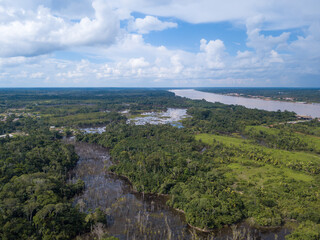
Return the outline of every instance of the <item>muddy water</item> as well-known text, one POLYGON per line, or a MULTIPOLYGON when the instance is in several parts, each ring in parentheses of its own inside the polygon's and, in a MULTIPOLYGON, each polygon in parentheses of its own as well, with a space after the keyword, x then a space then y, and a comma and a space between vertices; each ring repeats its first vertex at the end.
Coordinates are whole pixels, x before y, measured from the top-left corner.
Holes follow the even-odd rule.
POLYGON ((125 180, 106 173, 106 169, 111 165, 110 157, 106 149, 96 145, 84 143, 74 143, 76 151, 80 158, 78 163, 72 174, 73 176, 71 180, 74 182, 81 178, 85 183, 85 191, 80 195, 75 198, 74 203, 79 205, 81 211, 88 212, 98 207, 108 214, 108 225, 106 232, 121 239, 190 239, 187 226, 184 220, 184 216, 165 205, 166 198, 152 196, 145 196, 133 192, 130 184, 125 180))
POLYGON ((316 103, 311 104, 307 104, 295 102, 288 102, 268 100, 247 98, 243 97, 229 96, 224 95, 205 92, 198 91, 191 89, 182 89, 178 90, 169 90, 174 93, 178 96, 184 97, 192 99, 200 99, 198 100, 204 99, 209 102, 220 102, 226 104, 242 105, 243 106, 254 109, 255 108, 270 111, 275 111, 279 110, 283 111, 287 110, 288 111, 292 111, 300 115, 306 116, 310 116, 313 118, 320 118, 320 104, 316 103))
POLYGON ((242 223, 236 226, 221 229, 211 234, 202 234, 189 227, 186 222, 183 214, 165 205, 167 199, 164 197, 144 195, 134 192, 129 182, 113 175, 107 173, 106 169, 112 164, 110 157, 106 149, 97 145, 85 143, 73 142, 76 152, 80 158, 78 164, 71 174, 70 181, 74 182, 81 178, 85 183, 85 191, 74 199, 74 204, 78 204, 81 211, 89 212, 99 207, 102 210, 108 215, 107 227, 99 230, 94 229, 90 235, 84 236, 80 239, 93 239, 93 237, 99 238, 104 233, 123 239, 217 239, 283 239, 286 233, 286 229, 276 229, 272 231, 269 230, 265 232, 251 228, 242 223))

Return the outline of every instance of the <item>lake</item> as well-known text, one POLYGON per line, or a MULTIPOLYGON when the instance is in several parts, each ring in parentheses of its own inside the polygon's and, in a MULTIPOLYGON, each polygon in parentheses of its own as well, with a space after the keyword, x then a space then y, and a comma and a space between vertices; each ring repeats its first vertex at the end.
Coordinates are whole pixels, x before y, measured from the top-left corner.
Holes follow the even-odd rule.
POLYGON ((296 102, 288 102, 268 100, 258 99, 254 99, 242 97, 229 96, 218 94, 199 91, 192 89, 180 89, 178 90, 168 90, 171 92, 175 93, 176 96, 184 97, 196 100, 200 100, 203 99, 209 102, 218 102, 226 104, 241 105, 253 109, 255 108, 263 110, 271 111, 275 111, 279 110, 284 111, 286 110, 295 112, 298 115, 305 116, 309 116, 313 118, 320 118, 320 104, 315 103, 311 104, 300 103, 296 102))

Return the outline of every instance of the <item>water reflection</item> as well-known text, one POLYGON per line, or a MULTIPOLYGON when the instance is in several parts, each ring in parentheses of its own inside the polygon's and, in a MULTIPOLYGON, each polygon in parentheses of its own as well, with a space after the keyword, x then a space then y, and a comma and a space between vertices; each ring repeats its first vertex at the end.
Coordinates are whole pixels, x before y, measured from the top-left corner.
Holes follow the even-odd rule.
POLYGON ((79 130, 85 133, 97 133, 101 134, 101 133, 105 132, 106 128, 107 127, 91 127, 87 128, 82 128, 79 130))
POLYGON ((75 182, 79 179, 83 180, 86 186, 84 192, 74 198, 74 204, 78 204, 81 211, 88 212, 93 210, 98 207, 108 215, 108 227, 99 229, 94 228, 91 232, 78 238, 83 240, 88 239, 100 238, 104 233, 117 237, 122 240, 127 239, 184 239, 198 239, 202 240, 209 239, 235 239, 233 236, 240 236, 236 239, 283 239, 287 233, 287 229, 283 228, 268 230, 264 232, 250 227, 244 223, 221 229, 209 234, 200 233, 189 227, 186 222, 183 214, 169 207, 165 203, 167 198, 163 196, 151 195, 146 195, 134 192, 129 182, 123 178, 107 173, 107 168, 112 165, 108 151, 104 148, 98 145, 72 141, 71 143, 75 145, 75 149, 80 158, 76 167, 70 174, 70 181, 75 182))
MULTIPOLYGON (((148 124, 152 124, 156 125, 161 124, 171 124, 171 125, 176 127, 181 128, 183 127, 181 122, 179 121, 185 118, 189 117, 189 115, 187 115, 187 109, 168 108, 167 111, 161 112, 149 112, 143 113, 138 117, 130 118, 127 120, 127 124, 143 125, 148 124)), ((79 130, 85 133, 96 133, 100 134, 106 131, 106 127, 89 127, 87 128, 82 128, 79 130)), ((128 111, 124 111, 126 112, 121 112, 124 114, 128 114, 128 111)))
POLYGON ((187 115, 187 109, 182 109, 168 108, 167 111, 163 112, 152 112, 142 113, 141 116, 129 119, 128 119, 127 123, 132 123, 136 125, 154 124, 156 125, 159 124, 168 124, 168 123, 174 126, 181 128, 183 126, 182 125, 179 121, 190 116, 187 115))
MULTIPOLYGON (((76 168, 71 172, 72 177, 69 181, 74 182, 81 178, 85 183, 85 191, 74 199, 74 204, 78 204, 81 211, 87 212, 98 207, 110 216, 108 220, 108 227, 104 230, 109 234, 117 237, 120 239, 192 239, 188 229, 183 215, 165 205, 166 198, 157 196, 146 196, 133 192, 130 184, 125 180, 110 174, 106 173, 107 168, 112 164, 108 152, 103 148, 96 145, 84 143, 73 143, 76 151, 80 158, 76 168)), ((92 239, 92 236, 83 236, 83 239, 92 239)), ((91 233, 96 235, 96 232, 91 233)))

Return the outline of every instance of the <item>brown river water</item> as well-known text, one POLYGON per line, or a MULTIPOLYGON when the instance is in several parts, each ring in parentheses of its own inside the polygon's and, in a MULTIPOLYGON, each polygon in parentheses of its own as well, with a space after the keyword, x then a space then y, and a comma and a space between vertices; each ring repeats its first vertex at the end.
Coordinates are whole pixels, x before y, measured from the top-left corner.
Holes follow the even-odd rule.
POLYGON ((181 89, 177 90, 169 90, 175 94, 175 95, 192 99, 197 99, 199 100, 204 99, 209 102, 218 102, 226 104, 239 105, 245 106, 245 107, 254 109, 255 108, 263 110, 271 111, 275 111, 279 110, 284 111, 286 110, 295 112, 298 115, 309 116, 313 118, 320 118, 320 104, 318 103, 307 104, 296 102, 289 102, 269 100, 257 99, 246 98, 244 97, 228 96, 220 94, 211 93, 199 91, 192 89, 181 89))
POLYGON ((284 239, 285 234, 288 234, 288 230, 284 228, 263 231, 249 227, 244 223, 221 229, 208 234, 201 233, 188 226, 185 220, 184 214, 169 207, 165 204, 167 199, 163 196, 150 195, 134 192, 130 183, 126 179, 107 173, 108 167, 112 165, 109 153, 105 148, 94 144, 85 143, 68 140, 68 142, 74 144, 76 152, 80 158, 76 167, 70 174, 70 181, 74 182, 81 178, 85 183, 85 190, 79 195, 74 198, 74 204, 78 204, 82 212, 89 212, 99 208, 107 214, 107 226, 94 226, 91 233, 79 237, 76 239, 99 239, 104 234, 117 237, 122 240, 141 239, 170 239, 174 240, 185 239, 258 239, 263 239, 267 240, 276 239, 284 239))

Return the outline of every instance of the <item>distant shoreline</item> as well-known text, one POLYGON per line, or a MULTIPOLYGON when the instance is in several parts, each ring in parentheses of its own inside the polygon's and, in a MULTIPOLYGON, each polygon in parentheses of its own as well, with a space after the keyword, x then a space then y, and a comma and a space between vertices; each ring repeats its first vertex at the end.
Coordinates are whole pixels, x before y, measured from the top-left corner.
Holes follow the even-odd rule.
POLYGON ((294 112, 299 117, 304 119, 315 118, 320 118, 320 103, 305 103, 289 101, 282 101, 270 99, 267 100, 259 98, 251 98, 240 95, 234 96, 234 93, 232 96, 228 95, 223 92, 211 92, 204 89, 171 89, 169 91, 180 97, 184 97, 195 100, 199 100, 204 99, 209 102, 218 102, 229 105, 238 105, 253 109, 258 109, 268 111, 285 111, 294 112))
POLYGON ((221 93, 211 92, 195 88, 194 90, 195 90, 208 93, 212 93, 225 96, 240 97, 252 99, 258 99, 268 101, 274 101, 285 102, 303 104, 320 104, 320 102, 310 101, 297 101, 293 99, 295 98, 278 98, 262 96, 249 95, 236 93, 221 93))

